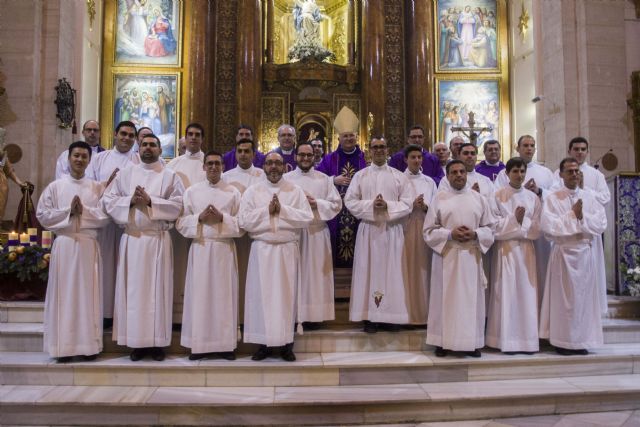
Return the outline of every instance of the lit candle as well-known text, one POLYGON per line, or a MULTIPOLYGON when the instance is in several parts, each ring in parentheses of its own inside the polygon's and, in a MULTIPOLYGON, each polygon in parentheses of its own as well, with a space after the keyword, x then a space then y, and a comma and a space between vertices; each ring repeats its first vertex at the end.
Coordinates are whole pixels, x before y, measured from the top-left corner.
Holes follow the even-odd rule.
POLYGON ((20 245, 23 246, 29 246, 30 244, 29 235, 26 233, 21 233, 19 238, 20 240, 20 245))
POLYGON ((44 230, 42 233, 42 245, 41 245, 43 249, 49 249, 51 248, 52 238, 52 232, 50 231, 44 230))
POLYGON ((10 232, 9 235, 7 244, 9 252, 15 250, 17 246, 19 241, 19 237, 18 233, 14 232, 10 232))
POLYGON ((36 246, 38 243, 38 229, 36 228, 28 228, 27 232, 28 232, 30 244, 30 246, 36 246))

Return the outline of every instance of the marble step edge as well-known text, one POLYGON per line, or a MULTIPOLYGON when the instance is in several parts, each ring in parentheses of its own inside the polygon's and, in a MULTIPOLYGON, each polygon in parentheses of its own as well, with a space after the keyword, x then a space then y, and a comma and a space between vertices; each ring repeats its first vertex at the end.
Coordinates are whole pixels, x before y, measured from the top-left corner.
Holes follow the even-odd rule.
POLYGON ((472 382, 339 387, 256 387, 218 388, 47 386, 0 386, 0 424, 47 424, 82 425, 103 424, 107 415, 109 424, 144 425, 329 425, 450 421, 485 418, 542 415, 616 410, 634 410, 640 408, 640 375, 613 375, 602 377, 589 376, 566 378, 472 382))

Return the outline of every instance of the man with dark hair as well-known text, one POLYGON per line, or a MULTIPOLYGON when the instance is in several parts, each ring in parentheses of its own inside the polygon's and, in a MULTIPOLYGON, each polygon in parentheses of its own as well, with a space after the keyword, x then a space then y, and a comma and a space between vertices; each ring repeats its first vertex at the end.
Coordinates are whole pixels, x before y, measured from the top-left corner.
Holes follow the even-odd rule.
MULTIPOLYGON (((93 155, 104 151, 105 150, 100 144, 100 127, 98 122, 94 120, 88 120, 83 124, 82 133, 84 140, 90 147, 93 155)), ((58 179, 70 174, 70 168, 68 160, 68 153, 65 149, 59 156, 56 162, 56 168, 55 177, 58 179)))
POLYGON ((134 144, 133 149, 135 152, 139 152, 139 147, 142 140, 146 135, 153 134, 153 132, 151 128, 146 126, 143 126, 138 129, 135 143, 134 144))
MULTIPOLYGON (((206 174, 202 167, 204 160, 204 154, 201 149, 204 139, 204 127, 196 122, 188 124, 185 128, 185 134, 187 149, 185 154, 171 160, 166 167, 174 171, 181 179, 185 190, 195 184, 206 180, 206 174)), ((174 228, 170 230, 173 248, 173 292, 174 296, 173 323, 177 324, 181 322, 184 291, 190 241, 174 228)))
POLYGON ((101 257, 96 241, 97 230, 110 222, 100 203, 102 188, 101 184, 85 177, 85 171, 90 162, 93 147, 82 141, 71 143, 67 152, 71 174, 48 184, 40 198, 36 214, 41 226, 56 232, 57 237, 51 253, 44 319, 44 349, 59 362, 69 362, 73 356, 84 356, 84 360, 94 360, 102 350, 103 334, 101 312, 101 257))
POLYGON ((399 330, 399 325, 407 324, 409 320, 402 255, 404 244, 403 222, 405 217, 410 214, 415 195, 406 175, 387 165, 388 148, 385 139, 379 136, 371 138, 370 149, 372 156, 372 164, 355 174, 344 199, 345 205, 353 215, 361 221, 355 247, 349 314, 350 321, 364 321, 364 331, 370 333, 376 333, 379 326, 394 332, 399 330))
MULTIPOLYGON (((118 172, 130 166, 140 164, 140 159, 138 153, 134 151, 132 147, 135 140, 136 131, 135 126, 132 122, 122 122, 117 125, 112 149, 96 154, 87 171, 87 177, 104 184, 106 192, 118 172)), ((116 272, 117 268, 118 247, 123 231, 121 227, 111 221, 108 225, 98 231, 98 237, 103 263, 102 274, 104 328, 111 327, 113 319, 116 272)))
MULTIPOLYGON (((422 148, 422 158, 421 173, 430 177, 438 184, 444 176, 437 157, 433 154, 429 153, 425 146, 425 135, 424 128, 419 125, 413 125, 408 132, 407 145, 411 144, 421 146, 422 148)), ((390 158, 388 165, 404 172, 407 167, 404 150, 400 150, 390 158)))
POLYGON ((185 191, 183 199, 183 213, 176 223, 176 228, 186 239, 193 239, 189 249, 185 283, 184 304, 182 316, 181 345, 191 349, 190 360, 198 360, 207 357, 221 357, 228 360, 234 360, 235 356, 233 352, 237 345, 238 332, 238 274, 234 239, 242 234, 236 217, 239 209, 241 194, 236 188, 221 179, 223 168, 222 154, 210 150, 204 157, 203 169, 206 174, 206 180, 194 184, 185 191), (215 279, 211 280, 211 273, 215 274, 215 279))
POLYGON ((133 348, 130 357, 132 361, 138 361, 150 352, 153 360, 163 360, 165 356, 163 348, 171 342, 171 311, 173 296, 172 244, 168 231, 181 212, 184 188, 181 179, 173 170, 164 167, 159 161, 162 150, 159 138, 151 133, 143 138, 139 152, 142 163, 120 171, 103 196, 105 208, 114 221, 125 228, 120 243, 116 287, 113 337, 118 344, 133 348))
POLYGON ((270 355, 270 347, 281 347, 281 357, 286 361, 296 361, 293 349, 296 297, 299 287, 300 252, 299 248, 300 230, 307 227, 313 219, 313 213, 308 200, 301 188, 287 180, 283 179, 284 161, 279 153, 272 152, 266 155, 264 167, 266 178, 249 187, 242 197, 238 218, 240 227, 250 233, 253 240, 249 258, 245 304, 244 342, 260 344, 258 351, 253 355, 252 360, 262 360, 270 355))
POLYGON ((595 259, 596 253, 594 238, 602 234, 606 228, 607 222, 605 210, 592 191, 581 188, 582 175, 580 162, 573 158, 564 158, 560 164, 559 172, 563 182, 562 188, 553 191, 545 198, 541 220, 542 231, 553 242, 547 273, 546 283, 542 306, 539 332, 541 338, 547 338, 560 355, 588 354, 588 348, 599 347, 603 344, 603 335, 599 295, 602 289, 595 259))
POLYGON ((323 142, 319 139, 315 139, 311 141, 311 144, 313 148, 314 154, 314 167, 319 165, 322 160, 324 157, 323 142))
POLYGON ((485 156, 485 160, 483 160, 476 165, 475 171, 485 176, 494 182, 501 170, 505 169, 505 165, 500 160, 501 149, 500 144, 497 140, 486 140, 483 145, 483 152, 485 156))
POLYGON ((425 217, 437 189, 436 183, 429 177, 421 173, 423 150, 421 146, 412 144, 405 147, 405 159, 407 166, 405 172, 415 196, 413 202, 411 214, 406 218, 404 234, 405 240, 403 258, 405 265, 407 276, 405 283, 408 303, 409 319, 408 323, 414 325, 425 325, 427 321, 432 254, 422 235, 422 231, 425 217))
POLYGON ((443 189, 439 189, 426 216, 423 231, 424 238, 433 251, 431 292, 428 317, 427 344, 436 346, 435 356, 445 357, 448 350, 462 351, 473 357, 481 357, 480 349, 484 346, 485 304, 485 289, 487 282, 483 269, 482 253, 486 253, 493 243, 493 219, 487 199, 478 192, 470 189, 466 181, 468 169, 466 164, 458 160, 453 160, 446 165, 447 173, 446 181, 450 184, 443 189))
POLYGON ((489 303, 486 341, 489 346, 497 348, 506 353, 521 352, 535 352, 539 350, 538 327, 538 309, 536 267, 536 255, 534 242, 540 235, 539 225, 542 202, 533 192, 526 190, 523 186, 525 180, 527 165, 524 159, 515 156, 507 162, 505 171, 510 180, 509 185, 497 190, 491 204, 496 221, 495 234, 496 244, 493 250, 493 273, 489 303))
MULTIPOLYGON (((594 198, 604 207, 609 203, 611 196, 604 174, 588 164, 587 159, 589 155, 589 144, 585 137, 578 136, 570 140, 569 144, 568 155, 577 161, 581 173, 580 188, 591 193, 594 198)), ((596 267, 595 272, 598 278, 601 312, 603 315, 607 313, 608 309, 604 248, 601 235, 595 235, 593 243, 594 264, 596 267)), ((556 170, 555 175, 557 178, 555 188, 562 188, 562 183, 560 170, 556 170)))
MULTIPOLYGON (((240 124, 237 129, 235 139, 236 147, 238 142, 241 140, 250 140, 256 143, 252 127, 245 124, 240 124)), ((228 172, 233 169, 238 165, 238 161, 236 157, 236 148, 234 148, 223 154, 224 170, 228 172)), ((265 155, 259 151, 255 145, 254 146, 253 165, 261 169, 264 163, 265 155)))
POLYGON ((303 142, 296 147, 296 157, 297 169, 284 175, 285 179, 289 180, 303 189, 313 213, 314 219, 307 228, 302 229, 300 240, 301 266, 301 283, 298 300, 298 321, 303 322, 304 329, 318 329, 323 321, 335 319, 334 300, 334 280, 332 267, 331 240, 326 221, 333 219, 342 210, 342 200, 331 178, 313 169, 314 157, 314 150, 311 143, 303 142))
MULTIPOLYGON (((466 169, 466 182, 469 188, 478 192, 489 199, 493 197, 495 187, 489 178, 476 172, 475 168, 477 159, 477 147, 471 143, 465 143, 460 146, 459 151, 458 160, 462 161, 466 169)), ((449 180, 443 180, 438 189, 447 189, 450 187, 449 180)))

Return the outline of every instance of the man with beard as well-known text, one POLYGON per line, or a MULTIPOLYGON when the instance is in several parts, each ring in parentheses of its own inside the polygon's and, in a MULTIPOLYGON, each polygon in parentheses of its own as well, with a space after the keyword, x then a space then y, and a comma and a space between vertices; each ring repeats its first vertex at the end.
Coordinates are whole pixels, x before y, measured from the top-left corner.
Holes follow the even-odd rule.
MULTIPOLYGON (((238 142, 241 140, 248 140, 252 141, 256 144, 253 134, 253 129, 248 125, 242 124, 238 126, 235 138, 236 147, 238 142)), ((239 160, 236 155, 236 148, 225 153, 223 157, 224 163, 224 170, 227 172, 235 168, 238 166, 239 160)), ((261 169, 264 163, 265 155, 258 150, 254 144, 254 154, 252 158, 252 162, 254 166, 261 169)))

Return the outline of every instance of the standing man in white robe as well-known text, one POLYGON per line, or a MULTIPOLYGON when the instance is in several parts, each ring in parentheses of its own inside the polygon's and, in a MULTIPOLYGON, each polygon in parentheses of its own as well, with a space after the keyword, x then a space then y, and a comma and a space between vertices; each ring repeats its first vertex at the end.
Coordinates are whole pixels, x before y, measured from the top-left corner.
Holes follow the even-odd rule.
MULTIPOLYGON (((123 121, 118 124, 115 131, 113 148, 95 155, 87 170, 87 177, 104 184, 106 192, 118 172, 132 165, 140 164, 139 154, 132 149, 136 136, 136 129, 134 123, 127 121, 123 121)), ((106 329, 111 327, 113 322, 115 286, 118 256, 118 248, 123 228, 111 221, 107 226, 99 229, 98 236, 103 264, 103 278, 102 282, 104 327, 106 329)))
POLYGON ((427 324, 432 252, 422 237, 422 230, 426 213, 437 190, 435 181, 421 172, 422 159, 422 147, 417 145, 410 145, 405 148, 405 160, 408 168, 404 172, 410 182, 415 198, 413 202, 411 214, 406 218, 404 234, 405 240, 403 258, 405 264, 406 274, 405 282, 409 313, 409 324, 416 325, 423 325, 427 324))
POLYGON ((531 353, 539 351, 538 324, 538 308, 535 241, 540 235, 539 223, 542 203, 537 195, 523 187, 525 180, 527 165, 523 158, 515 157, 507 162, 506 169, 510 184, 497 191, 491 204, 496 221, 495 234, 496 244, 493 249, 493 258, 491 294, 489 301, 488 321, 486 337, 486 344, 508 354, 519 352, 531 353))
MULTIPOLYGON (((582 189, 591 193, 594 198, 606 209, 611 197, 604 175, 598 170, 588 164, 587 159, 589 154, 588 141, 583 137, 578 136, 572 139, 569 143, 568 156, 574 158, 578 162, 582 176, 582 189)), ((594 264, 600 290, 599 297, 601 314, 606 315, 608 308, 604 249, 601 234, 594 236, 593 247, 594 264)), ((559 170, 556 170, 555 175, 557 177, 556 188, 563 188, 562 181, 559 170)))
MULTIPOLYGON (((466 182, 467 187, 478 192, 487 198, 487 201, 491 200, 494 196, 495 188, 492 181, 485 176, 477 172, 475 168, 477 161, 477 148, 474 144, 468 143, 463 143, 458 150, 458 160, 462 161, 465 166, 467 174, 466 182)), ((449 180, 444 179, 441 183, 438 190, 448 190, 451 188, 449 180)))
MULTIPOLYGON (((174 171, 181 179, 185 190, 195 184, 206 180, 206 175, 203 169, 204 154, 201 150, 204 138, 204 127, 198 123, 190 123, 185 127, 186 153, 171 160, 166 167, 174 171)), ((173 250, 173 307, 172 322, 176 324, 181 322, 183 311, 185 280, 190 243, 190 239, 186 238, 175 229, 170 229, 170 235, 172 240, 173 250)))
POLYGON ((184 188, 178 174, 160 164, 161 144, 157 136, 150 134, 142 140, 139 151, 142 163, 128 168, 120 172, 103 198, 107 211, 116 223, 126 227, 120 243, 116 287, 113 338, 119 344, 133 348, 130 357, 132 361, 138 361, 149 353, 154 360, 161 361, 165 356, 163 348, 169 345, 171 340, 171 320, 173 292, 172 246, 168 231, 181 212, 184 188))
POLYGON ((329 231, 326 221, 330 220, 336 216, 342 208, 342 200, 330 177, 314 169, 314 148, 309 142, 302 142, 296 148, 297 169, 284 175, 285 178, 303 189, 313 212, 314 218, 308 227, 302 230, 300 241, 301 265, 301 280, 298 292, 298 321, 302 323, 305 330, 320 329, 322 321, 335 319, 334 298, 334 284, 331 243, 329 231))
POLYGON ((598 347, 603 344, 603 336, 599 297, 601 289, 597 272, 598 266, 594 264, 594 237, 604 232, 607 222, 604 208, 591 191, 581 188, 581 169, 578 161, 572 158, 565 158, 560 164, 560 175, 563 180, 563 188, 553 191, 545 200, 541 221, 541 229, 553 244, 547 274, 547 282, 543 300, 539 332, 541 338, 547 338, 560 355, 588 354, 588 348, 598 347))
POLYGON ((423 230, 424 239, 434 252, 432 268, 430 300, 426 343, 436 346, 435 356, 440 357, 446 356, 449 350, 462 351, 473 357, 481 357, 480 349, 484 346, 485 304, 485 290, 487 283, 482 264, 482 253, 487 253, 493 242, 493 218, 486 198, 467 187, 466 179, 467 171, 465 164, 458 160, 452 160, 447 166, 448 191, 438 190, 426 217, 423 230))
MULTIPOLYGON (((533 160, 536 151, 535 140, 531 135, 523 135, 518 139, 516 149, 522 159, 526 162, 527 166, 524 188, 538 196, 542 203, 555 183, 555 179, 551 170, 533 160)), ((534 242, 536 254, 536 268, 538 288, 538 310, 540 310, 544 291, 546 273, 551 246, 548 240, 541 233, 538 239, 534 242)), ((496 190, 509 185, 509 179, 505 171, 501 171, 496 179, 495 184, 496 190)))
POLYGON ((71 144, 68 151, 70 174, 49 184, 42 193, 37 208, 37 217, 43 227, 56 232, 57 236, 52 246, 44 316, 44 350, 61 363, 69 362, 73 356, 83 356, 84 360, 94 360, 102 350, 103 341, 101 287, 101 260, 99 247, 96 238, 98 229, 108 224, 109 220, 100 203, 102 185, 85 177, 85 171, 90 161, 92 151, 89 145, 82 141, 71 144))
POLYGON ((221 357, 227 360, 234 360, 237 341, 238 273, 234 238, 241 236, 237 218, 241 196, 238 190, 221 179, 223 164, 222 154, 210 150, 204 157, 203 168, 206 174, 206 180, 192 185, 185 191, 183 199, 183 213, 176 223, 176 229, 186 238, 193 239, 188 256, 181 338, 181 345, 191 349, 190 360, 197 360, 207 357, 221 357))
MULTIPOLYGON (((238 166, 224 172, 222 179, 233 186, 238 189, 241 195, 252 185, 260 181, 265 180, 265 175, 263 169, 255 166, 256 146, 252 139, 240 139, 236 144, 234 158, 238 166)), ((244 309, 246 282, 247 269, 251 244, 251 239, 248 233, 243 235, 235 240, 236 246, 238 266, 239 281, 238 302, 239 300, 238 315, 238 323, 244 324, 244 309)))
POLYGON ((374 137, 371 141, 372 164, 356 173, 352 179, 344 199, 345 206, 357 218, 361 221, 356 238, 352 279, 349 318, 353 322, 364 321, 364 332, 375 333, 379 327, 397 333, 399 325, 408 324, 409 318, 405 280, 403 272, 403 254, 404 240, 403 219, 411 213, 415 195, 406 175, 387 164, 388 150, 386 141, 381 137, 374 137))
POLYGON ((300 285, 300 252, 299 248, 300 230, 310 224, 314 216, 303 190, 283 177, 285 167, 283 158, 279 153, 271 152, 265 158, 264 168, 267 179, 250 186, 242 197, 239 216, 240 227, 249 232, 253 240, 249 257, 245 305, 244 334, 244 342, 261 344, 259 348, 253 356, 252 360, 262 360, 270 355, 271 347, 282 347, 280 354, 285 361, 295 361, 295 355, 293 351, 294 325, 296 318, 296 293, 300 285))

